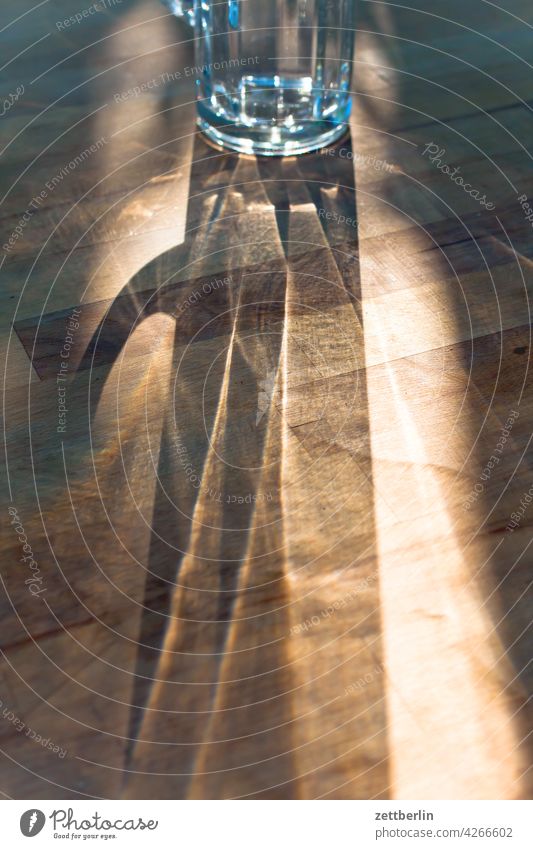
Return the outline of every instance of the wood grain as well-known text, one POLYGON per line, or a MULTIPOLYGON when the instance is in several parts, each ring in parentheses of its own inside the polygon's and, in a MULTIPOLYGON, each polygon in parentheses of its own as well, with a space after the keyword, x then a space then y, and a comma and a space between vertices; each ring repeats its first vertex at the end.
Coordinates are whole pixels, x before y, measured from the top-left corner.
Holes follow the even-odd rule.
MULTIPOLYGON (((0 790, 14 798, 528 798, 530 782, 531 594, 533 511, 527 500, 532 471, 530 366, 533 236, 517 197, 532 194, 529 4, 514 0, 503 10, 482 2, 361 3, 351 133, 328 151, 270 162, 215 151, 195 132, 192 82, 166 83, 120 101, 114 96, 193 61, 187 32, 153 2, 125 2, 62 32, 55 23, 73 12, 67 1, 39 7, 0 35, 6 58, 1 91, 25 84, 25 94, 0 123, 2 246, 45 183, 98 138, 105 142, 44 197, 10 250, 1 252, 0 329, 5 362, 6 501, 0 603, 0 790), (446 151, 441 158, 495 204, 488 211, 423 153, 430 142, 446 151), (39 572, 34 595, 24 538, 39 572), (22 62, 16 54, 45 34, 22 62), (68 408, 60 420, 58 386, 68 408)), ((20 4, 5 0, 5 23, 20 14, 20 4)))

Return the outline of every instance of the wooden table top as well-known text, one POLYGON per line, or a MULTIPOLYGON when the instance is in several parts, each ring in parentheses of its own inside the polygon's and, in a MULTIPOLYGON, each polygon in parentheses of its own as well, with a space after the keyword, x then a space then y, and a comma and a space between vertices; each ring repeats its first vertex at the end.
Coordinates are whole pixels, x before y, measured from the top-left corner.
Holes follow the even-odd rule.
POLYGON ((37 5, 6 0, 2 3, 1 280, 6 475, 0 606, 0 792, 13 798, 530 798, 531 578, 533 526, 530 296, 533 285, 532 57, 533 17, 529 0, 508 0, 504 9, 487 0, 360 2, 352 132, 331 150, 272 162, 214 151, 195 131, 190 33, 154 0, 116 0, 76 21, 71 0, 37 5))

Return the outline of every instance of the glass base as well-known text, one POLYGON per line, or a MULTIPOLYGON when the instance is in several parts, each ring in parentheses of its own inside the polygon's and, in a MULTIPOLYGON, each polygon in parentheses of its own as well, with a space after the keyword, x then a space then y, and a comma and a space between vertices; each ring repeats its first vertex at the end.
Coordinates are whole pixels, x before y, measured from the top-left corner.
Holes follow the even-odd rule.
POLYGON ((262 128, 261 132, 254 131, 250 132, 250 128, 237 125, 226 125, 223 129, 214 126, 202 117, 198 117, 198 126, 206 136, 216 147, 226 149, 245 154, 268 156, 291 156, 310 152, 330 145, 340 139, 348 131, 348 123, 343 123, 332 126, 328 125, 321 131, 312 133, 308 131, 299 138, 282 138, 279 127, 262 128))

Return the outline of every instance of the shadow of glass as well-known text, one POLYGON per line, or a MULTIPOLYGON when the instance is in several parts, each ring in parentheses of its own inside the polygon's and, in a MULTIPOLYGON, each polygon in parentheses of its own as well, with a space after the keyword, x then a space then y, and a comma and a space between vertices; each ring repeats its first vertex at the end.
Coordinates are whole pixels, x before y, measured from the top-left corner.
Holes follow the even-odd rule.
MULTIPOLYGON (((93 119, 94 134, 108 139, 90 177, 101 191, 94 205, 88 202, 61 231, 68 258, 59 257, 59 297, 46 315, 17 323, 17 331, 41 380, 54 380, 71 304, 80 302, 81 318, 69 361, 69 414, 67 431, 35 456, 35 480, 49 483, 42 516, 49 529, 61 522, 61 534, 52 535, 57 562, 70 558, 74 538, 82 553, 68 576, 79 605, 66 596, 63 583, 47 596, 58 626, 99 621, 98 643, 87 637, 95 656, 86 711, 88 728, 105 728, 100 750, 73 725, 72 746, 84 771, 83 793, 138 798, 302 797, 371 798, 388 795, 388 773, 379 594, 375 547, 373 471, 370 446, 352 146, 348 137, 335 148, 296 159, 262 162, 212 151, 195 133, 190 93, 162 81, 144 98, 132 86, 191 62, 190 46, 160 21, 145 24, 146 4, 138 3, 113 28, 113 39, 94 44, 79 62, 111 67, 88 88, 102 109, 93 119), (64 517, 65 472, 72 515, 64 517), (57 467, 58 446, 62 449, 65 469, 57 467)), ((58 701, 62 718, 78 711, 77 691, 89 653, 81 638, 71 680, 58 701)))
MULTIPOLYGON (((290 583, 307 562, 325 556, 315 540, 297 557, 291 551, 294 525, 302 524, 303 503, 290 507, 289 489, 315 501, 340 481, 338 469, 329 481, 324 460, 343 449, 356 454, 360 477, 355 488, 364 536, 361 555, 372 553, 371 465, 366 425, 361 312, 356 244, 356 208, 350 140, 345 138, 341 148, 292 160, 258 161, 214 152, 198 137, 195 142, 185 243, 162 254, 142 268, 110 305, 79 365, 83 369, 103 355, 115 359, 146 319, 161 312, 175 320, 167 408, 161 411, 163 433, 158 464, 150 546, 129 730, 125 796, 146 792, 146 774, 150 774, 150 792, 167 797, 237 795, 295 797, 302 793, 294 756, 297 715, 291 671, 291 610, 299 606, 290 583), (317 467, 313 473, 287 459, 288 432, 317 467)), ((375 765, 352 773, 329 792, 365 795, 369 781, 379 796, 385 784, 386 755, 379 750, 375 765)), ((363 681, 368 666, 379 666, 379 632, 368 647, 358 648, 358 661, 350 654, 344 662, 348 676, 363 681)), ((382 730, 379 676, 374 675, 364 710, 375 737, 382 730)), ((372 577, 364 589, 371 597, 364 606, 364 631, 380 630, 376 580, 372 577)), ((340 726, 367 727, 348 702, 340 726)), ((307 738, 305 745, 316 748, 310 760, 327 761, 328 746, 307 738)), ((355 552, 339 549, 337 565, 348 569, 355 552)), ((340 491, 335 514, 354 496, 340 491)), ((96 385, 90 402, 96 412, 101 390, 96 385)), ((326 737, 338 733, 334 723, 321 729, 326 737)), ((355 747, 365 749, 366 736, 357 734, 355 747)), ((159 356, 161 340, 155 338, 150 346, 159 356)), ((325 651, 326 675, 334 679, 325 651)))

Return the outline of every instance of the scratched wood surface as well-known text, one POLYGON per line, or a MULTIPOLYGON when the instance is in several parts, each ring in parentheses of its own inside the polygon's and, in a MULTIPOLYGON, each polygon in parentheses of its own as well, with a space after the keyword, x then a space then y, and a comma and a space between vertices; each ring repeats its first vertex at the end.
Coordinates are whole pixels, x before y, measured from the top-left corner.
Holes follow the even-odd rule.
POLYGON ((514 0, 501 9, 482 0, 360 4, 351 132, 333 149, 295 159, 264 161, 214 151, 195 133, 192 79, 167 76, 193 64, 189 32, 156 2, 124 0, 70 25, 63 22, 76 11, 68 0, 38 6, 5 0, 2 10, 0 205, 5 497, 0 606, 0 791, 13 798, 530 798, 531 667, 532 406, 530 367, 533 231, 524 202, 532 193, 531 4, 514 0), (471 193, 451 178, 461 173, 471 193))

